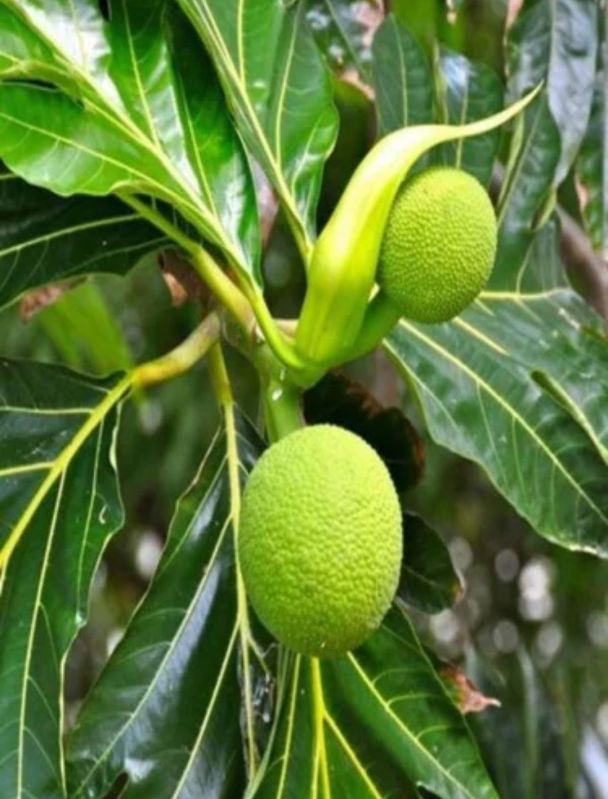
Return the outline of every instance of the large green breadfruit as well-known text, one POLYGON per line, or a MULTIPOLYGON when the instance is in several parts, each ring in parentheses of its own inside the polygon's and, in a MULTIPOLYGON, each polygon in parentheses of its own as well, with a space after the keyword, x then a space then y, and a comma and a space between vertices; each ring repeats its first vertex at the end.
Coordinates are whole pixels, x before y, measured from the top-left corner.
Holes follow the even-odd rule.
POLYGON ((425 323, 443 322, 455 317, 474 300, 486 284, 494 262, 497 234, 495 212, 486 191, 477 180, 465 172, 451 167, 434 167, 422 172, 403 184, 392 207, 385 231, 380 255, 377 279, 380 287, 406 318, 425 323))
POLYGON ((341 654, 361 644, 380 624, 393 599, 399 579, 402 551, 402 528, 399 501, 387 469, 375 451, 359 437, 337 426, 318 425, 300 429, 271 446, 263 455, 252 472, 243 497, 238 546, 239 561, 249 598, 260 620, 281 643, 300 653, 318 656, 341 654))

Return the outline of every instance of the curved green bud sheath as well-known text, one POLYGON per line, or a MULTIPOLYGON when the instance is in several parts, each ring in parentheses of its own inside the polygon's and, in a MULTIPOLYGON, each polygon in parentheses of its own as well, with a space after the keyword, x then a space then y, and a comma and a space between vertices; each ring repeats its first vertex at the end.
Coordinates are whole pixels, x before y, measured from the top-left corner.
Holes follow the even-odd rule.
POLYGON ((308 287, 296 335, 296 348, 305 359, 328 367, 340 362, 347 356, 357 338, 374 284, 380 248, 388 216, 399 187, 416 160, 434 146, 452 140, 483 134, 503 124, 519 113, 539 92, 541 85, 521 100, 493 116, 465 125, 428 125, 408 127, 388 135, 376 144, 357 168, 314 248, 308 278, 308 287))
POLYGON ((378 345, 392 330, 399 321, 402 315, 400 310, 385 293, 381 288, 375 295, 367 307, 362 323, 356 338, 345 360, 352 360, 362 357, 375 349, 378 345))

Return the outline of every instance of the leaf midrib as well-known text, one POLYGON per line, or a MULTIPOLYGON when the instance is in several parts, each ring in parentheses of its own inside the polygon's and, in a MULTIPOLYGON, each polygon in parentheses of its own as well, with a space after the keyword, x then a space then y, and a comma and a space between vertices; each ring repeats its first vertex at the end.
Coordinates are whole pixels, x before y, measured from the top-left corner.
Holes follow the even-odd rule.
MULTIPOLYGON (((199 0, 204 10, 207 23, 207 29, 214 42, 218 52, 221 56, 222 62, 241 101, 241 108, 245 110, 245 114, 261 146, 268 163, 271 167, 275 184, 289 215, 297 225, 306 245, 309 251, 312 245, 305 225, 301 219, 296 206, 289 186, 285 181, 276 161, 275 156, 270 147, 266 136, 261 126, 246 89, 241 79, 240 73, 235 70, 233 61, 229 52, 225 46, 223 37, 216 25, 211 11, 206 0, 199 0)), ((187 4, 190 0, 181 0, 187 4)))
POLYGON ((107 391, 104 399, 95 407, 90 410, 90 414, 71 440, 55 459, 47 475, 40 485, 18 520, 0 551, 0 572, 4 571, 7 562, 30 522, 49 492, 56 482, 64 473, 84 443, 115 406, 131 388, 134 376, 130 373, 120 380, 111 390, 107 391))

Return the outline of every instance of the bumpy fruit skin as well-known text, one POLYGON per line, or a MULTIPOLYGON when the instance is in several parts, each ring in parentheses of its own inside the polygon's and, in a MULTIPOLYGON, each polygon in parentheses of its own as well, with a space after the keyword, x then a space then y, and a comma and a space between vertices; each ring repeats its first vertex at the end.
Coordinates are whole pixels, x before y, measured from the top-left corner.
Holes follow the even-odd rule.
POLYGON ((494 210, 486 192, 479 182, 466 172, 451 167, 435 167, 422 172, 403 185, 392 207, 386 227, 380 255, 377 279, 380 287, 406 318, 423 323, 443 322, 455 317, 473 301, 485 285, 492 269, 496 250, 497 228, 494 210))
POLYGON ((332 425, 315 425, 293 432, 269 448, 255 466, 244 493, 239 534, 239 561, 249 598, 260 620, 280 642, 294 651, 313 656, 338 655, 358 646, 379 626, 394 597, 399 578, 402 553, 402 528, 399 502, 388 471, 375 451, 356 435, 332 425))

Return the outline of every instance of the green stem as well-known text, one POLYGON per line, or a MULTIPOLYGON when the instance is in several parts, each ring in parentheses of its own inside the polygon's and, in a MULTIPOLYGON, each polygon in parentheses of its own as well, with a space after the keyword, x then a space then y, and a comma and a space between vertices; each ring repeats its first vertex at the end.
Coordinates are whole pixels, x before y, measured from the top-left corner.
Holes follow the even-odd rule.
POLYGON ((221 328, 219 317, 216 313, 212 313, 202 321, 200 325, 176 348, 170 352, 152 361, 142 364, 134 369, 131 376, 133 386, 137 388, 148 386, 169 380, 186 372, 208 353, 211 348, 219 339, 221 328))
POLYGON ((195 269, 221 303, 237 321, 249 340, 253 343, 256 319, 264 336, 279 359, 288 367, 298 371, 306 370, 307 365, 297 354, 293 345, 278 328, 267 306, 261 293, 246 283, 239 289, 208 252, 184 233, 153 207, 131 194, 119 194, 120 198, 174 241, 190 256, 195 269))
POLYGON ((244 295, 206 251, 197 243, 191 239, 157 210, 133 195, 127 194, 119 194, 120 198, 174 241, 191 257, 195 269, 220 301, 245 330, 251 335, 253 316, 249 303, 244 295))
POLYGON ((296 388, 272 377, 264 385, 264 408, 267 436, 271 443, 276 441, 305 425, 301 407, 301 394, 296 388))
POLYGON ((261 293, 248 289, 246 293, 266 341, 277 356, 285 365, 297 371, 305 371, 310 367, 297 353, 293 344, 289 341, 278 327, 274 319, 271 315, 261 293))
POLYGON ((238 322, 250 339, 255 327, 255 318, 250 305, 245 296, 209 254, 201 246, 195 246, 191 252, 192 263, 197 272, 221 303, 238 322))

